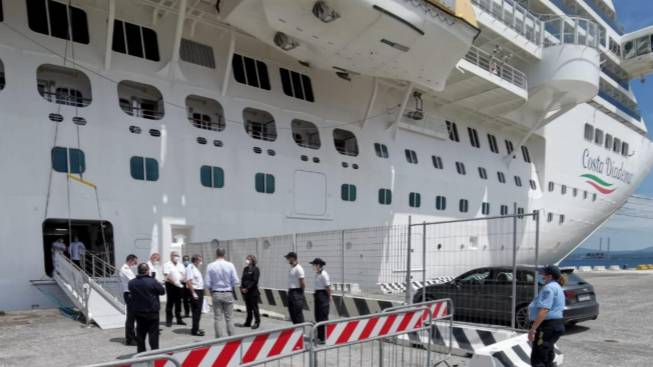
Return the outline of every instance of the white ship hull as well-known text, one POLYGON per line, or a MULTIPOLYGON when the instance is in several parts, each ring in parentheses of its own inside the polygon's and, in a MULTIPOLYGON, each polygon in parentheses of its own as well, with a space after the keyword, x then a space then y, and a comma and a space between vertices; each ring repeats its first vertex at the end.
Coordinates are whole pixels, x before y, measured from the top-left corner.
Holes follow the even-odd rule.
MULTIPOLYGON (((488 123, 468 110, 453 110, 444 115, 425 97, 424 113, 457 122, 461 142, 420 133, 395 125, 396 107, 404 98, 402 88, 383 83, 369 112, 368 106, 374 83, 371 77, 357 76, 348 81, 322 69, 300 69, 311 76, 316 101, 311 103, 283 95, 277 67, 301 68, 296 61, 246 35, 235 34, 236 52, 265 61, 271 75, 271 92, 236 82, 231 74, 223 87, 229 36, 205 36, 203 41, 215 47, 216 70, 181 62, 173 73, 165 61, 153 62, 113 52, 110 68, 105 69, 105 49, 100 46, 74 44, 76 67, 89 77, 93 102, 81 108, 47 102, 36 90, 36 70, 43 64, 63 65, 62 59, 35 42, 63 55, 66 42, 29 31, 22 7, 5 9, 5 22, 32 41, 4 28, 0 34, 0 55, 7 83, 0 92, 1 164, 4 179, 0 181, 0 238, 4 255, 0 261, 0 294, 4 294, 0 309, 12 309, 49 304, 28 281, 45 278, 44 262, 49 255, 42 228, 45 219, 103 220, 112 223, 116 263, 132 252, 145 259, 153 250, 166 254, 177 240, 192 242, 406 223, 409 215, 416 222, 481 217, 481 202, 491 203, 491 215, 499 215, 500 205, 517 206, 527 211, 542 210, 540 263, 556 263, 607 220, 625 201, 649 172, 653 159, 650 140, 586 103, 577 106, 536 132, 526 141, 532 163, 526 163, 518 147, 514 159, 506 157, 505 138, 517 145, 527 133, 521 129, 488 123), (165 114, 159 121, 129 116, 118 105, 116 82, 128 79, 155 86, 165 98, 165 114), (189 94, 218 100, 225 112, 226 128, 220 132, 197 129, 188 121, 185 100, 189 94), (53 147, 79 147, 85 154, 86 168, 82 178, 97 185, 98 202, 93 189, 52 170, 51 152, 53 147), (274 142, 252 139, 244 129, 242 111, 248 107, 265 110, 274 116, 278 136, 274 142), (629 143, 632 155, 625 157, 582 139, 586 122, 629 143), (321 148, 307 149, 296 144, 290 131, 292 119, 308 120, 320 127, 321 148), (159 179, 153 182, 132 179, 129 160, 134 156, 153 157, 159 162, 159 179), (359 156, 342 155, 333 144, 333 131, 335 127, 354 132, 358 142, 359 156), (200 185, 200 166, 220 166, 224 172, 224 187, 215 189, 200 185), (275 175, 274 195, 255 192, 255 174, 261 172, 275 175), (581 175, 592 173, 613 185, 609 194, 600 193, 581 175), (340 200, 342 183, 357 185, 357 199, 353 202, 340 200), (392 205, 379 205, 378 192, 382 187, 392 190, 392 205), (386 160, 376 156, 373 143, 387 144, 390 153, 386 160), (482 148, 471 147, 467 127, 477 129, 482 148), (497 136, 500 154, 489 152, 487 133, 497 136), (409 192, 421 192, 421 208, 409 207, 409 192), (447 197, 447 210, 435 210, 436 195, 447 197), (403 149, 415 150, 419 163, 408 164, 403 149), (445 169, 435 169, 430 156, 441 156, 445 169), (458 207, 459 199, 469 200, 469 212, 461 213, 458 207), (466 175, 456 173, 456 161, 466 164, 466 175), (54 112, 64 117, 61 123, 51 122, 48 116, 54 112), (88 121, 84 127, 73 124, 72 118, 78 116, 88 121), (479 179, 478 166, 487 169, 488 180, 479 179), (588 157, 604 161, 601 173, 588 157), (140 126, 142 134, 131 133, 129 126, 140 126), (505 173, 506 183, 497 181, 498 171, 505 173), (523 186, 516 187, 513 176, 520 176, 523 186), (159 130, 160 136, 150 136, 149 129, 159 130), (206 138, 207 144, 198 144, 197 137, 206 138), (221 140, 223 147, 213 146, 213 140, 221 140), (535 190, 528 186, 531 179, 536 182, 535 190), (562 184, 567 186, 566 194, 561 194, 562 184), (553 221, 545 219, 553 212, 553 221)), ((92 7, 87 8, 92 41, 104 42, 104 12, 92 7)), ((174 16, 157 25, 160 36, 174 31, 174 16)), ((162 54, 173 48, 168 37, 159 36, 162 54)), ((534 226, 530 220, 518 225, 534 226)))

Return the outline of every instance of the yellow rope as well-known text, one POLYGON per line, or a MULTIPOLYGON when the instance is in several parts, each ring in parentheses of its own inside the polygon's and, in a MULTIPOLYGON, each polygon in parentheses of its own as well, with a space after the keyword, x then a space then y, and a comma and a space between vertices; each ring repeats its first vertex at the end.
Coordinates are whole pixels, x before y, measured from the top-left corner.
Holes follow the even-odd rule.
POLYGON ((69 173, 69 174, 66 175, 71 179, 89 187, 95 189, 98 187, 94 184, 79 177, 73 175, 69 173))

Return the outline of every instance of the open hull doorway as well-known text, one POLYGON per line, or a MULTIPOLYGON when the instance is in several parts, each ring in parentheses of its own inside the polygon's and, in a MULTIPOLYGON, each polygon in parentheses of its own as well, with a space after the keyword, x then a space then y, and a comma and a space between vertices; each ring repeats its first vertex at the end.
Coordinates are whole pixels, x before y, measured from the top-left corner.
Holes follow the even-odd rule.
POLYGON ((93 220, 46 219, 43 223, 44 270, 48 276, 52 276, 53 265, 52 246, 54 242, 61 238, 66 246, 65 256, 69 257, 68 249, 71 242, 76 237, 85 245, 86 252, 94 255, 107 262, 108 264, 115 265, 114 253, 113 227, 110 222, 93 220))

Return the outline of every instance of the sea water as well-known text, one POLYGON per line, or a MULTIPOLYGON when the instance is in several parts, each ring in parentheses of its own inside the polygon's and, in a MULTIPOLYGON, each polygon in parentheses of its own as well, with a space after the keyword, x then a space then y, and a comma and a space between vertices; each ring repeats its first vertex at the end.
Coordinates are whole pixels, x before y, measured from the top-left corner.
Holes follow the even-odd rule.
POLYGON ((590 267, 601 266, 609 267, 607 266, 617 265, 623 268, 635 268, 641 264, 653 264, 653 253, 647 253, 639 253, 636 255, 632 254, 624 255, 614 255, 606 254, 605 258, 593 259, 586 259, 578 257, 573 257, 573 255, 563 260, 560 264, 560 266, 592 266, 590 267))

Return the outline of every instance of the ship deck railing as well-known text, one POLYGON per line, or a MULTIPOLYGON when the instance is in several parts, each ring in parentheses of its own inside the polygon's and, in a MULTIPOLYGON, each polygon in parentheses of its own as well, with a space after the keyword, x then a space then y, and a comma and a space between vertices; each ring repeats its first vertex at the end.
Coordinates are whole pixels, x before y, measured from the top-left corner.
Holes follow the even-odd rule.
POLYGON ((464 58, 464 59, 473 64, 523 89, 527 89, 527 76, 521 71, 506 63, 505 62, 494 57, 488 53, 474 46, 473 45, 464 58))
POLYGON ((492 16, 538 46, 542 46, 543 39, 542 35, 543 29, 543 22, 534 14, 513 0, 472 0, 472 3, 475 4, 492 16))
POLYGON ((599 25, 595 22, 587 18, 566 16, 554 16, 544 21, 546 34, 544 40, 544 47, 550 47, 565 44, 578 45, 582 45, 598 49, 600 41, 600 32, 599 25))

